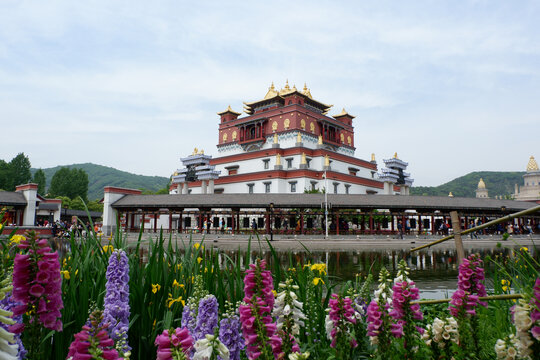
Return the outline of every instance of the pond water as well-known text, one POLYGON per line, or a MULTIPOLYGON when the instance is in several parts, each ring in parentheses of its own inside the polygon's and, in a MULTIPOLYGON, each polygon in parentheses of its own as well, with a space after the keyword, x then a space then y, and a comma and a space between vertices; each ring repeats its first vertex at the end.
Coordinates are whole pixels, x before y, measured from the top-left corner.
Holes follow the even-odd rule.
MULTIPOLYGON (((457 259, 457 254, 455 250, 426 250, 413 253, 403 250, 375 250, 366 251, 343 251, 321 252, 277 252, 280 263, 285 266, 289 264, 291 257, 293 262, 302 264, 313 263, 326 263, 329 275, 337 280, 354 280, 356 276, 364 277, 371 272, 376 280, 382 266, 386 267, 394 277, 397 272, 397 265, 401 259, 405 260, 411 269, 410 278, 415 281, 420 291, 422 299, 441 299, 450 297, 455 290, 457 283, 458 270, 457 259)), ((466 255, 477 252, 484 260, 488 256, 493 259, 511 255, 512 251, 508 248, 479 248, 466 250, 466 255)), ((273 258, 269 251, 264 252, 253 251, 250 258, 254 259, 259 256, 272 264, 273 258)), ((236 261, 239 255, 245 255, 245 252, 233 251, 222 251, 236 261)), ((494 271, 496 267, 493 262, 485 261, 486 272, 494 271)), ((489 282, 485 285, 490 288, 489 282)))

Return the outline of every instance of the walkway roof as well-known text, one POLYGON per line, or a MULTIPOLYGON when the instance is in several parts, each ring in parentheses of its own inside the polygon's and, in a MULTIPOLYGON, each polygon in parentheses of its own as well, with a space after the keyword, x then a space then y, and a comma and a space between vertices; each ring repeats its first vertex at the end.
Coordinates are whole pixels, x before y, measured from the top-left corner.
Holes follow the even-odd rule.
MULTIPOLYGON (((123 211, 132 211, 140 209, 146 211, 157 211, 161 209, 167 209, 174 211, 189 208, 210 208, 214 209, 225 208, 268 208, 270 203, 274 203, 274 208, 320 208, 324 203, 324 194, 301 194, 201 194, 127 195, 112 204, 113 208, 123 211)), ((329 205, 334 209, 360 209, 364 210, 379 209, 387 209, 394 211, 415 210, 419 212, 429 212, 440 211, 445 213, 453 210, 471 212, 499 213, 504 212, 515 212, 532 208, 538 204, 530 202, 490 199, 451 197, 417 196, 382 195, 358 195, 328 194, 329 205)))
POLYGON ((25 198, 23 194, 18 192, 4 191, 0 191, 0 206, 26 206, 27 204, 26 198, 25 198))

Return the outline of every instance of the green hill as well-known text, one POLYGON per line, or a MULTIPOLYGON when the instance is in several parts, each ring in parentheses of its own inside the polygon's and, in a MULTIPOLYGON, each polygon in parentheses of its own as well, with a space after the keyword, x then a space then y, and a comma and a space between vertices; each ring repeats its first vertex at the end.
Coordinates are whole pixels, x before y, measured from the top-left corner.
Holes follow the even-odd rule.
MULTIPOLYGON (((103 196, 103 190, 105 186, 114 186, 152 191, 154 192, 166 187, 169 181, 169 178, 157 176, 150 176, 136 175, 131 173, 118 170, 114 168, 88 163, 82 164, 75 164, 43 169, 47 180, 47 189, 55 172, 62 167, 75 168, 80 168, 87 172, 89 181, 88 192, 88 199, 91 200, 101 199, 103 196)), ((38 169, 31 169, 32 174, 38 169)))
POLYGON ((481 177, 484 181, 490 197, 510 195, 514 193, 514 184, 523 185, 523 176, 526 172, 502 172, 480 171, 478 172, 473 172, 436 187, 412 187, 410 190, 411 195, 447 196, 451 192, 458 197, 476 197, 475 190, 481 177))

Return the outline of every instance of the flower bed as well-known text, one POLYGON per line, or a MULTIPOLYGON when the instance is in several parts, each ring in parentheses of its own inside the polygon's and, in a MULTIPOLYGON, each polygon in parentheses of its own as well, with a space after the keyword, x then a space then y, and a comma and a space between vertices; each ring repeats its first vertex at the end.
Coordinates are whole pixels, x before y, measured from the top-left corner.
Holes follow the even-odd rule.
POLYGON ((129 248, 118 235, 112 243, 104 246, 94 234, 80 241, 71 240, 71 249, 62 259, 49 248, 47 242, 29 234, 25 237, 2 238, 2 282, 0 319, 4 329, 0 336, 0 350, 6 359, 28 358, 35 359, 154 359, 382 359, 527 359, 540 352, 540 281, 538 277, 538 264, 525 248, 512 258, 498 261, 498 271, 486 277, 496 294, 509 293, 512 288, 525 296, 515 304, 510 300, 485 303, 478 298, 486 295, 483 260, 473 254, 460 265, 457 287, 449 305, 418 305, 418 288, 409 277, 407 265, 402 261, 395 279, 383 267, 373 293, 373 276, 342 283, 328 275, 325 264, 296 263, 280 264, 272 248, 274 259, 271 269, 264 260, 256 260, 244 268, 247 257, 235 261, 213 249, 205 249, 204 243, 172 243, 162 237, 152 239, 144 253, 141 241, 129 248))

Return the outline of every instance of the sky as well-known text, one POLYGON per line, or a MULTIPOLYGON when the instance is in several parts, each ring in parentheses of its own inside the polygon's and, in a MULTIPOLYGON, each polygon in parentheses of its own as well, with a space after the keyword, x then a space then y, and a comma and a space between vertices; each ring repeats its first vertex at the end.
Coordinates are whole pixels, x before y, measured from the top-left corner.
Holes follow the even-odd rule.
POLYGON ((380 166, 395 153, 410 165, 408 169, 417 186, 436 186, 473 171, 524 171, 531 154, 540 159, 540 1, 250 1, 43 1, 1 0, 0 5, 0 158, 7 161, 24 151, 35 168, 90 162, 144 175, 169 176, 182 165, 179 159, 190 154, 195 147, 217 157, 218 114, 229 106, 240 112, 244 103, 262 99, 273 81, 280 89, 286 80, 300 88, 306 83, 315 99, 334 106, 329 115, 338 114, 343 107, 354 116, 356 157, 369 160, 373 152, 380 166))

